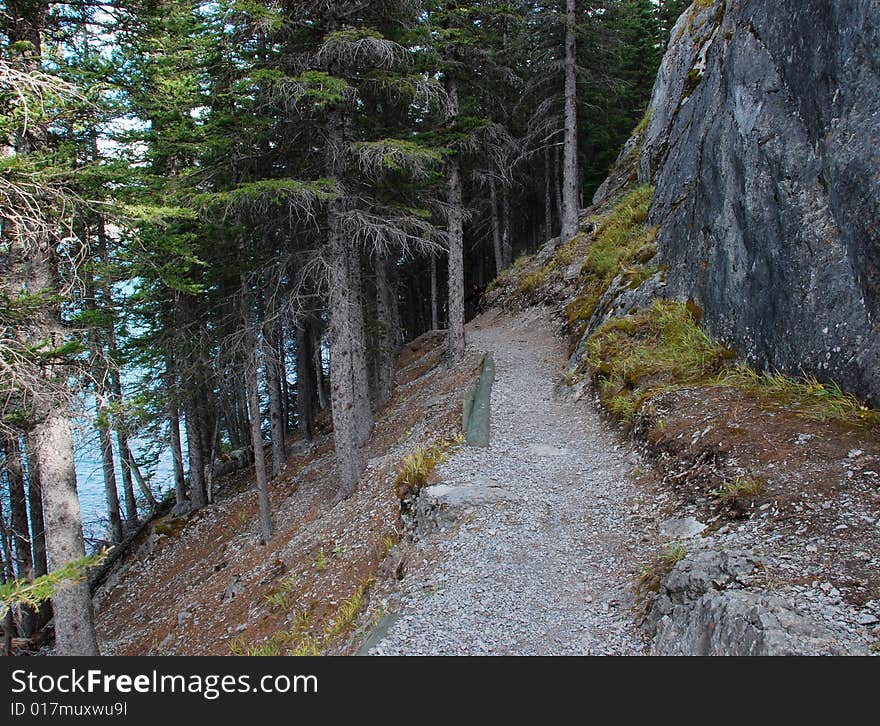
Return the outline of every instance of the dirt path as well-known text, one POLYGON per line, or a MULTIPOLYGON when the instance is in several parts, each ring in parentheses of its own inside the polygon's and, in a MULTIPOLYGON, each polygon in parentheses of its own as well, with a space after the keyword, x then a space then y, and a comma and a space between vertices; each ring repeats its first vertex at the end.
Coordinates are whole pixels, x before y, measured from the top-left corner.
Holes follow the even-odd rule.
POLYGON ((565 354, 544 311, 534 310, 514 316, 490 312, 469 325, 468 346, 495 353, 496 378, 491 397, 491 444, 487 449, 463 448, 437 470, 444 483, 454 486, 498 486, 506 499, 478 507, 460 526, 419 543, 402 583, 402 598, 394 609, 400 618, 371 653, 381 654, 631 654, 644 652, 644 640, 633 622, 633 584, 640 566, 649 559, 643 536, 645 523, 638 518, 634 487, 626 476, 638 461, 636 454, 603 422, 590 403, 566 401, 553 394, 565 354))

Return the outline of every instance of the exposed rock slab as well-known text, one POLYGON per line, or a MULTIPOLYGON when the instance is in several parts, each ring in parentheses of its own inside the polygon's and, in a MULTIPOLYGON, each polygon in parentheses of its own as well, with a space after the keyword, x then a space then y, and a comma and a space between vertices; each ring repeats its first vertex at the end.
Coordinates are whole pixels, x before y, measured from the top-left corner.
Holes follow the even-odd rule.
POLYGON ((475 509, 500 502, 514 500, 514 496, 500 487, 483 484, 476 484, 468 486, 455 486, 443 483, 421 489, 415 503, 411 514, 415 531, 420 534, 424 534, 447 527, 459 520, 475 509))
POLYGON ((680 540, 692 538, 697 536, 707 529, 707 525, 692 517, 676 518, 666 520, 660 524, 660 536, 662 540, 667 541, 680 540))
POLYGON ((658 225, 659 262, 667 267, 667 296, 692 299, 704 310, 703 325, 716 337, 727 341, 754 363, 798 375, 802 370, 836 382, 875 403, 880 403, 880 209, 880 55, 880 5, 869 0, 833 3, 822 0, 717 0, 710 8, 691 7, 676 24, 654 88, 650 120, 639 164, 639 181, 657 186, 648 222, 658 225))
POLYGON ((752 581, 753 573, 762 565, 751 553, 708 550, 700 550, 678 562, 663 580, 649 616, 649 624, 655 633, 650 647, 655 655, 732 655, 736 656, 775 655, 843 655, 852 653, 838 642, 830 631, 780 597, 742 589, 752 581))

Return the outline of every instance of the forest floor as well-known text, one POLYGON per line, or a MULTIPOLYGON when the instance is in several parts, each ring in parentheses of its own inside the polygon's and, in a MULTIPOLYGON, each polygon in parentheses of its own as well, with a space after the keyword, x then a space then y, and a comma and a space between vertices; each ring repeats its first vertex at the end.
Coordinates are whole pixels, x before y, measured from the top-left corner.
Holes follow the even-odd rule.
POLYGON ((616 655, 644 653, 647 642, 635 623, 635 586, 640 568, 649 559, 648 538, 644 531, 654 508, 638 506, 638 491, 628 476, 639 462, 639 456, 600 416, 590 402, 565 400, 558 388, 564 356, 563 342, 555 336, 545 310, 535 308, 512 316, 493 309, 468 325, 468 345, 494 354, 497 376, 491 393, 490 446, 462 448, 436 469, 436 478, 449 486, 468 489, 488 487, 498 491, 491 501, 475 506, 450 529, 420 537, 407 557, 409 564, 392 609, 399 616, 386 637, 370 650, 375 654, 452 654, 616 655))
POLYGON ((445 335, 433 332, 405 345, 398 361, 396 390, 388 406, 377 414, 376 425, 366 449, 367 469, 355 495, 333 507, 336 486, 332 435, 327 411, 319 420, 319 432, 314 442, 293 441, 285 469, 269 483, 275 533, 267 546, 258 545, 258 519, 253 466, 221 480, 215 503, 185 518, 165 517, 157 522, 100 587, 95 597, 96 627, 102 655, 308 654, 346 652, 381 614, 381 605, 369 593, 380 565, 401 536, 400 504, 393 484, 405 456, 419 446, 457 435, 460 426, 462 390, 475 382, 480 358, 473 352, 452 371, 442 363, 445 335))

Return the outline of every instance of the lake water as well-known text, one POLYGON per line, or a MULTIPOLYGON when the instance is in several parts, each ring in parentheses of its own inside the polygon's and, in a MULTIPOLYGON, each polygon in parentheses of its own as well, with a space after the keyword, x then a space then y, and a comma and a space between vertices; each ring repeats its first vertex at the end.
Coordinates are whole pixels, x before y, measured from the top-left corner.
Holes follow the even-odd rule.
MULTIPOLYGON (((106 537, 107 523, 107 512, 102 463, 98 435, 92 423, 88 421, 80 421, 75 429, 75 461, 77 476, 77 483, 85 537, 90 540, 97 540, 106 537)), ((155 468, 151 473, 145 466, 140 469, 149 483, 155 497, 160 500, 169 489, 174 490, 173 463, 170 450, 166 448, 162 452, 155 468)), ((120 499, 120 507, 124 508, 121 476, 122 466, 116 450, 114 436, 114 456, 118 495, 120 499)), ((141 463, 146 443, 135 438, 130 441, 136 461, 141 463)), ((135 494, 139 496, 139 490, 135 481, 135 494)))

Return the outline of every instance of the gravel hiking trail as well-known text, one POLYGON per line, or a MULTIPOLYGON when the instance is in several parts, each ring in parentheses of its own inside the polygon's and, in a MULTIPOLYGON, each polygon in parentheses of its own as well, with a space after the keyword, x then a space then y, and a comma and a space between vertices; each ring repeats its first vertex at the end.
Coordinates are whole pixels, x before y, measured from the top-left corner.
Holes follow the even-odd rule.
POLYGON ((380 655, 617 655, 645 653, 646 642, 635 622, 635 582, 639 570, 649 559, 644 519, 639 517, 636 486, 628 478, 639 456, 601 417, 591 402, 568 400, 554 390, 561 377, 564 349, 545 310, 536 308, 515 315, 490 311, 468 325, 468 346, 494 353, 496 377, 491 396, 491 436, 489 448, 462 447, 436 470, 443 483, 451 486, 499 488, 499 500, 477 507, 457 525, 419 541, 401 584, 400 602, 393 608, 399 619, 369 653, 380 655))

